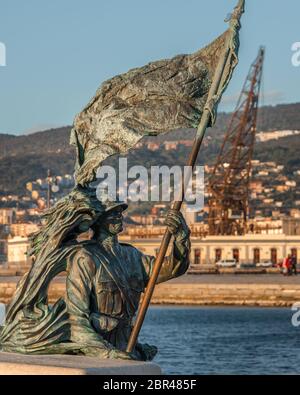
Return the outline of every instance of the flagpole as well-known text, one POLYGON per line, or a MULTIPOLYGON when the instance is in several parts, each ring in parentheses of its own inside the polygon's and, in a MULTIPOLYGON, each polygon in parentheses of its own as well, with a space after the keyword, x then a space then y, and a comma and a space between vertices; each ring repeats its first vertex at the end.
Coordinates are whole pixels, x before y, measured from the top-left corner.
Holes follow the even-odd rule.
MULTIPOLYGON (((199 153, 207 127, 210 125, 213 111, 217 103, 217 94, 220 88, 224 74, 224 71, 231 52, 229 41, 232 37, 229 36, 225 51, 219 62, 215 72, 213 82, 210 88, 207 100, 201 119, 189 158, 187 164, 191 170, 191 171, 182 177, 182 200, 173 202, 172 209, 178 212, 180 211, 183 201, 185 192, 187 187, 199 153)), ((139 309, 136 321, 130 336, 126 351, 130 353, 133 351, 135 346, 149 306, 161 268, 167 252, 171 239, 172 235, 167 227, 162 240, 159 251, 156 257, 151 276, 148 283, 142 302, 139 309)), ((244 11, 244 6, 245 0, 239 0, 238 6, 237 7, 240 11, 239 18, 244 11)))

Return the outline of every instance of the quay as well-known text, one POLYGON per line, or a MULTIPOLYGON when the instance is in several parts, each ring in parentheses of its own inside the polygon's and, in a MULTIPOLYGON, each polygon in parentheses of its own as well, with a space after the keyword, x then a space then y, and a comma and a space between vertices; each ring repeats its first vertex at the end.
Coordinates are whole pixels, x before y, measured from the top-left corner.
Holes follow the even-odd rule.
POLYGON ((134 361, 126 361, 107 359, 101 359, 93 357, 62 355, 26 355, 0 352, 0 375, 160 375, 162 372, 159 366, 154 363, 134 361))
MULTIPOLYGON (((167 304, 170 305, 237 306, 286 307, 290 307, 300 301, 300 276, 285 277, 278 273, 246 274, 237 274, 236 272, 227 270, 225 274, 189 274, 162 284, 157 286, 153 295, 152 304, 161 305, 167 304)), ((2 276, 0 279, 0 302, 5 304, 9 303, 20 277, 18 276, 2 276)), ((58 276, 52 283, 49 290, 49 302, 53 303, 65 294, 65 276, 58 276)))

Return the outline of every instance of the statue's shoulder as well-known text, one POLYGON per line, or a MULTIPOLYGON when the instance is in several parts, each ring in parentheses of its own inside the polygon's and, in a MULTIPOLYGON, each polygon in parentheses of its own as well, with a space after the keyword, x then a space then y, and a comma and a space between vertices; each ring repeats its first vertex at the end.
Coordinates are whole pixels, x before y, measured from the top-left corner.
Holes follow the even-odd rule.
POLYGON ((92 250, 96 244, 96 242, 92 240, 86 240, 88 241, 84 241, 80 242, 74 246, 73 250, 73 254, 76 254, 81 255, 79 254, 86 255, 84 254, 90 255, 92 252, 92 250))
POLYGON ((141 253, 136 247, 131 244, 127 243, 122 243, 124 242, 120 243, 119 243, 123 250, 125 250, 129 252, 141 254, 141 253))
POLYGON ((84 242, 78 243, 74 248, 68 259, 69 263, 73 264, 75 263, 79 265, 81 264, 88 265, 89 265, 91 269, 95 267, 93 248, 94 248, 96 243, 91 241, 86 241, 84 242))
POLYGON ((122 242, 118 243, 122 246, 127 247, 136 248, 131 244, 122 242))
POLYGON ((134 246, 130 244, 126 243, 120 243, 122 254, 122 255, 127 261, 131 262, 132 265, 136 265, 137 263, 141 263, 142 258, 143 254, 141 251, 134 246))

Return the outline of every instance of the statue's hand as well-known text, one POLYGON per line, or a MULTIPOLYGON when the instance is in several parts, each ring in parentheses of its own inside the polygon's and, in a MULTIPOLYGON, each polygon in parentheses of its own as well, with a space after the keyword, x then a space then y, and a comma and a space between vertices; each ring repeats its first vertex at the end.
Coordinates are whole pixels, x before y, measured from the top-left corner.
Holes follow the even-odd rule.
POLYGON ((157 347, 152 345, 137 343, 136 348, 136 350, 140 356, 143 361, 149 361, 153 360, 158 351, 157 347))
POLYGON ((138 359, 133 353, 129 353, 115 349, 114 349, 109 352, 109 358, 112 359, 132 360, 138 360, 138 359))
POLYGON ((183 216, 181 212, 177 212, 176 210, 170 209, 168 212, 166 217, 165 224, 168 228, 171 234, 177 238, 188 238, 190 234, 190 231, 183 216))

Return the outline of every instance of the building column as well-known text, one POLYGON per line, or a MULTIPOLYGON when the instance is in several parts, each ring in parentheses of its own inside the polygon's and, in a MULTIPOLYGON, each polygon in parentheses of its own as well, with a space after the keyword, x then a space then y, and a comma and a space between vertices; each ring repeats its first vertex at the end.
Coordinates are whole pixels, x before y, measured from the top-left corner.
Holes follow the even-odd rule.
POLYGON ((206 264, 210 264, 210 246, 207 245, 206 248, 206 264))
POLYGON ((245 249, 246 255, 245 253, 246 257, 245 255, 246 261, 246 263, 250 262, 249 259, 249 245, 247 245, 246 244, 245 249))
POLYGON ((284 259, 287 255, 287 245, 286 240, 282 249, 283 253, 283 257, 284 259))

